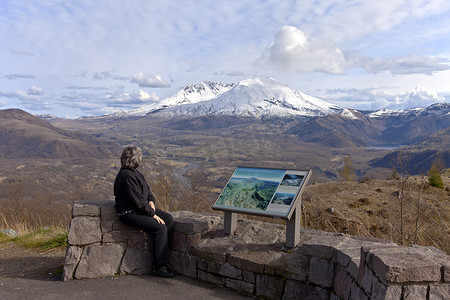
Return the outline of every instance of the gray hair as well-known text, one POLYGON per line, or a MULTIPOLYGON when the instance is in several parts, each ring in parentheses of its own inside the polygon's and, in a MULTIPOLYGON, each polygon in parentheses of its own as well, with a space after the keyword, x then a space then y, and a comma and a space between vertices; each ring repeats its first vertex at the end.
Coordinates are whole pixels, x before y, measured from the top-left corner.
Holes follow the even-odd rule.
POLYGON ((121 167, 129 169, 133 169, 137 168, 140 164, 142 160, 142 152, 140 148, 138 147, 132 146, 128 146, 123 149, 121 156, 121 167))

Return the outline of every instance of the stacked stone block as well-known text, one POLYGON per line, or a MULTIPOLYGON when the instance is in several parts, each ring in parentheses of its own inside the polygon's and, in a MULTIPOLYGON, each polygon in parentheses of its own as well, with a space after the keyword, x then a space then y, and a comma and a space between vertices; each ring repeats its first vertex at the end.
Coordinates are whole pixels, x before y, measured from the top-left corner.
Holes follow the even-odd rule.
POLYGON ((68 243, 62 280, 104 277, 120 274, 134 274, 138 275, 150 272, 152 264, 152 237, 140 230, 123 224, 116 215, 114 207, 114 201, 105 201, 97 202, 82 201, 74 203, 72 211, 72 219, 69 230, 68 243))
MULTIPOLYGON (((449 256, 433 247, 402 247, 387 241, 302 229, 300 245, 293 249, 286 249, 284 245, 285 231, 283 226, 239 219, 235 235, 227 236, 223 233, 223 219, 218 215, 206 215, 183 211, 170 213, 174 216, 174 231, 171 243, 171 262, 178 273, 219 285, 254 296, 270 299, 406 299, 450 299, 450 261, 449 256)), ((143 259, 132 260, 126 256, 145 258, 149 248, 139 248, 135 244, 146 244, 148 239, 143 233, 116 223, 115 215, 102 220, 102 211, 108 212, 110 204, 102 202, 99 206, 100 214, 92 207, 80 203, 75 210, 71 229, 85 231, 82 238, 75 233, 69 233, 69 242, 64 273, 65 279, 76 278, 87 278, 116 274, 143 274, 146 270, 138 268, 149 264, 143 259), (99 260, 95 263, 87 260, 93 255, 99 260), (82 246, 73 245, 74 240, 78 243, 89 243, 82 246), (100 216, 100 221, 93 215, 100 216), (75 213, 82 210, 84 214, 75 213), (102 260, 101 256, 108 257, 102 260)))

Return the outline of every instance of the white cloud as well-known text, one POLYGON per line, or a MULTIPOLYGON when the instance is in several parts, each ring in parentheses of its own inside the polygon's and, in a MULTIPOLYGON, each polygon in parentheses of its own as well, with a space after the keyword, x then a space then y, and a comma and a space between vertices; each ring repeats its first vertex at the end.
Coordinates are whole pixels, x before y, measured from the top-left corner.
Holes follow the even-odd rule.
POLYGON ((36 110, 34 111, 44 110, 48 110, 52 109, 52 106, 47 102, 42 100, 36 99, 36 101, 28 102, 22 102, 22 105, 26 108, 30 110, 36 110))
POLYGON ((444 97, 437 94, 434 90, 428 89, 422 86, 417 86, 413 92, 409 93, 404 101, 404 106, 407 107, 421 107, 428 106, 434 103, 446 101, 444 97))
POLYGON ((1 96, 9 98, 15 98, 19 100, 20 100, 22 106, 28 109, 33 110, 44 110, 51 109, 51 105, 46 101, 41 99, 35 95, 28 92, 23 91, 19 90, 20 91, 10 92, 1 92, 0 90, 0 96, 1 96))
POLYGON ((358 89, 354 88, 350 89, 333 89, 327 91, 330 96, 329 101, 341 105, 363 110, 375 110, 386 109, 399 110, 418 107, 426 107, 432 104, 446 101, 445 97, 440 95, 434 90, 421 86, 417 86, 413 91, 405 92, 390 92, 388 87, 378 88, 372 88, 358 89), (338 95, 331 101, 332 95, 338 95))
POLYGON ((171 85, 160 76, 156 75, 147 75, 142 72, 138 73, 140 74, 134 74, 132 79, 131 82, 136 83, 141 87, 166 88, 171 87, 171 85))
POLYGON ((139 91, 131 93, 125 93, 120 91, 116 91, 116 92, 106 97, 106 103, 111 107, 118 108, 118 107, 130 109, 139 107, 143 105, 158 101, 159 97, 154 93, 150 94, 140 89, 139 91))
POLYGON ((0 106, 5 106, 9 104, 8 101, 4 100, 0 100, 0 106))
POLYGON ((20 91, 10 92, 4 92, 0 91, 0 96, 3 96, 9 98, 16 98, 20 100, 27 100, 36 98, 26 92, 22 91, 18 90, 20 91))
POLYGON ((268 64, 284 72, 322 72, 336 74, 343 73, 346 63, 342 51, 334 46, 321 41, 313 40, 309 40, 305 33, 293 26, 285 26, 281 27, 275 35, 273 45, 263 54, 262 59, 257 63, 268 64))
POLYGON ((32 87, 28 89, 28 94, 31 95, 42 95, 44 94, 44 90, 42 88, 34 86, 32 86, 32 87))
POLYGON ((358 58, 354 56, 350 56, 350 61, 352 61, 354 67, 362 67, 369 73, 377 73, 387 71, 394 75, 421 74, 432 75, 436 72, 441 71, 450 70, 450 60, 444 57, 430 56, 421 56, 409 55, 411 56, 392 57, 388 58, 376 57, 362 57, 358 58))

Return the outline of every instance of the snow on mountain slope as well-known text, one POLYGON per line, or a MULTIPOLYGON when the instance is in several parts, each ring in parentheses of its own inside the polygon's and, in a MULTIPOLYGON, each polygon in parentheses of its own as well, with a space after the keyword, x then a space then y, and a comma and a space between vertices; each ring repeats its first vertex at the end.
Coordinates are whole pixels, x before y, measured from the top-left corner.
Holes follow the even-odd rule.
POLYGON ((445 102, 441 103, 436 103, 431 105, 427 107, 412 108, 408 109, 395 111, 393 110, 385 109, 381 110, 368 114, 368 117, 373 118, 393 117, 397 117, 404 116, 402 117, 412 116, 416 116, 423 115, 421 116, 429 115, 427 116, 440 115, 450 115, 450 104, 445 102))
POLYGON ((270 78, 253 78, 242 81, 235 85, 229 85, 221 83, 204 82, 198 85, 189 86, 172 97, 163 100, 159 103, 142 108, 138 110, 127 112, 130 115, 144 115, 151 112, 168 117, 187 116, 222 115, 243 116, 253 116, 257 117, 268 116, 286 117, 291 116, 322 116, 330 114, 343 113, 344 116, 351 117, 352 114, 345 110, 344 108, 294 90, 270 78))
POLYGON ((164 99, 156 103, 142 107, 138 109, 116 113, 117 116, 142 116, 148 113, 158 111, 166 108, 204 101, 212 99, 230 90, 235 85, 220 82, 204 81, 202 83, 189 85, 172 96, 164 99))

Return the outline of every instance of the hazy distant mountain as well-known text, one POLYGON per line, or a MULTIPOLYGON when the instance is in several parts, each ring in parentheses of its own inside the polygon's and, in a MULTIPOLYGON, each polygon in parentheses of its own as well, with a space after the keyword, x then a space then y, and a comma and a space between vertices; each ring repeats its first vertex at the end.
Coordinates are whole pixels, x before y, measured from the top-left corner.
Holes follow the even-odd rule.
POLYGON ((369 162, 369 166, 376 167, 387 168, 391 169, 395 166, 400 165, 400 161, 405 174, 426 174, 432 164, 439 156, 447 167, 450 166, 450 150, 442 150, 442 151, 425 148, 424 149, 398 150, 392 152, 380 158, 374 159, 369 162))
POLYGON ((105 147, 94 144, 95 138, 85 134, 58 129, 40 118, 19 109, 7 109, 5 110, 0 110, 0 157, 13 158, 51 158, 56 159, 79 158, 98 158, 111 156, 111 152, 105 147))
POLYGON ((58 117, 51 114, 41 114, 43 115, 38 115, 36 116, 43 120, 49 123, 52 123, 57 122, 62 120, 62 119, 58 117))
MULTIPOLYGON (((357 111, 352 111, 353 118, 348 118, 341 115, 330 115, 311 119, 306 122, 298 124, 285 132, 289 134, 294 134, 302 138, 303 141, 314 142, 333 147, 362 146, 384 145, 394 146, 409 145, 419 143, 423 140, 428 139, 432 134, 450 128, 450 104, 446 103, 438 103, 425 108, 420 108, 401 111, 382 111, 365 115, 357 111)), ((448 139, 448 130, 442 133, 439 140, 442 141, 448 139)), ((433 147, 444 149, 446 144, 433 143, 433 147)), ((430 142, 427 146, 431 146, 430 142)))
POLYGON ((348 118, 341 115, 330 115, 311 119, 305 123, 301 123, 287 130, 286 133, 299 136, 303 141, 312 142, 331 147, 342 147, 365 146, 377 143, 376 139, 381 133, 383 126, 378 122, 373 122, 372 119, 357 111, 352 111, 353 118, 348 118))
MULTIPOLYGON (((407 145, 419 143, 423 140, 429 138, 431 134, 446 129, 450 127, 450 103, 438 103, 424 108, 418 108, 395 112, 385 113, 371 114, 370 117, 374 120, 382 123, 385 128, 378 139, 382 143, 402 145, 407 145)), ((441 144, 440 147, 445 146, 441 144)))

